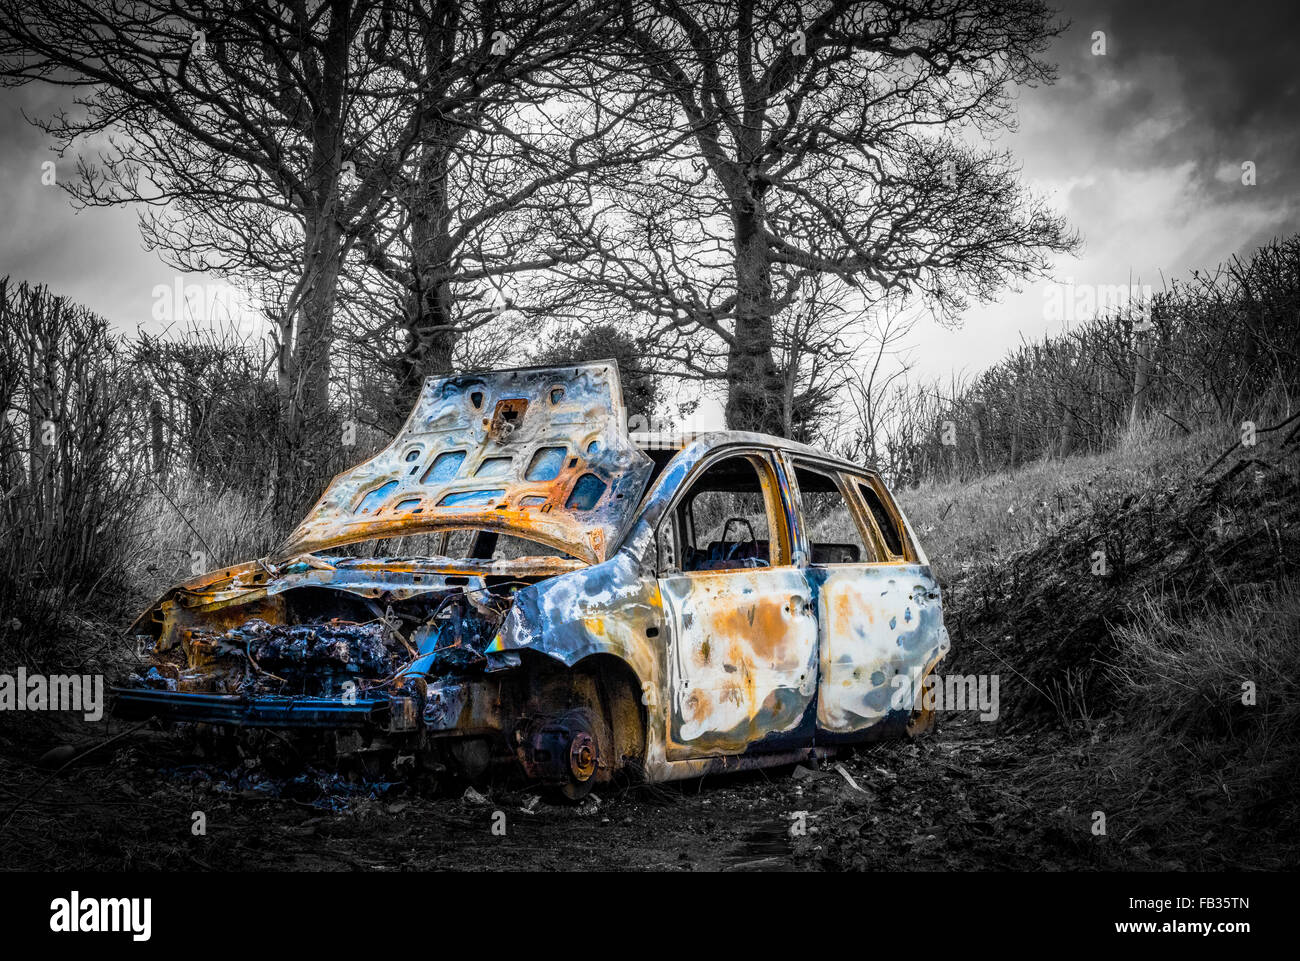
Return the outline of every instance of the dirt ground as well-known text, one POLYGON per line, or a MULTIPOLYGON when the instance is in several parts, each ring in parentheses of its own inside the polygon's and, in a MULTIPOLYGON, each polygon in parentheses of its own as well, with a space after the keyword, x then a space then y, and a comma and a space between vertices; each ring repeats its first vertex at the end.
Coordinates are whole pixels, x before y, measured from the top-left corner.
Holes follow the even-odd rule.
POLYGON ((36 763, 51 740, 35 728, 22 738, 7 738, 0 773, 0 865, 9 870, 38 869, 398 871, 403 870, 645 870, 698 871, 1128 869, 1276 866, 1245 849, 1242 862, 1207 856, 1204 840, 1164 832, 1154 847, 1136 819, 1116 811, 1104 836, 1093 834, 1090 802, 1046 772, 1060 768, 1035 762, 1076 752, 1076 764, 1088 765, 1084 746, 1001 734, 972 715, 954 717, 922 740, 872 745, 815 770, 803 765, 664 785, 603 790, 579 806, 550 802, 525 786, 484 785, 479 796, 458 787, 429 793, 405 781, 346 781, 334 773, 272 778, 254 761, 233 769, 198 763, 180 752, 176 737, 114 722, 107 736, 123 735, 56 774, 36 763), (206 834, 195 834, 195 812, 202 812, 206 834))

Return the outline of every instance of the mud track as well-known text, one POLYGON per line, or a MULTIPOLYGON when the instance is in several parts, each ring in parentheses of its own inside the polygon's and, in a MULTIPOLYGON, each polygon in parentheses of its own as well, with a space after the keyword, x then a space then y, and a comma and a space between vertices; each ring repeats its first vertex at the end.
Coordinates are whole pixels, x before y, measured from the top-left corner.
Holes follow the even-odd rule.
POLYGON ((379 871, 416 870, 613 870, 728 871, 1175 868, 1205 866, 1207 854, 1197 839, 1165 838, 1155 847, 1123 820, 1112 826, 1109 838, 1091 834, 1088 804, 1066 795, 1048 761, 1073 756, 1075 765, 1087 765, 1086 747, 1038 737, 1000 735, 973 716, 958 716, 918 742, 873 745, 820 770, 790 767, 670 785, 604 790, 578 807, 546 801, 527 788, 485 787, 481 793, 425 794, 404 780, 350 783, 325 772, 295 779, 269 777, 254 761, 235 769, 196 764, 178 752, 176 738, 144 729, 55 774, 36 765, 41 737, 7 741, 0 767, 0 841, 4 868, 97 869, 379 871), (194 834, 195 812, 203 812, 207 834, 194 834))

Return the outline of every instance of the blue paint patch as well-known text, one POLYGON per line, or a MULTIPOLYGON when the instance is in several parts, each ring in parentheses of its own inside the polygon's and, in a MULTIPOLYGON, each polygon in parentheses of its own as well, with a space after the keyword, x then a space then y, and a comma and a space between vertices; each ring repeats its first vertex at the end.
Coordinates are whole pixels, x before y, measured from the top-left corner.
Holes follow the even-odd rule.
POLYGON ((449 493, 443 497, 438 506, 450 507, 457 506, 481 506, 489 504, 495 500, 504 497, 505 489, 489 489, 458 492, 449 493))
POLYGON ((492 457, 483 460, 475 473, 475 477, 496 477, 508 475, 513 459, 509 457, 492 457))
POLYGON ((558 476, 563 464, 566 453, 566 448, 562 446, 540 447, 535 453, 525 473, 525 480, 542 482, 554 480, 558 476))
POLYGON ((395 481, 391 481, 367 493, 361 500, 354 511, 359 514, 376 512, 382 502, 399 484, 395 481))
POLYGON ((596 506, 607 487, 606 483, 594 474, 586 473, 581 476, 576 483, 566 503, 566 507, 577 510, 592 510, 596 506))
POLYGON ((449 481, 457 476, 460 468, 466 457, 466 451, 461 450, 443 452, 437 456, 422 479, 422 483, 426 484, 449 481))

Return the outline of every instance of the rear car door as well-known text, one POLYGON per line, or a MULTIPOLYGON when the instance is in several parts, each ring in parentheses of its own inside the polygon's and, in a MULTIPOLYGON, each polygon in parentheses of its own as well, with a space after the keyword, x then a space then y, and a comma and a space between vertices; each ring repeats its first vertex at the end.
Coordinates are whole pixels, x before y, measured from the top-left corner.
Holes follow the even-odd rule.
POLYGON ((806 571, 793 565, 790 518, 780 495, 774 455, 759 448, 725 453, 702 462, 686 481, 658 530, 659 586, 668 629, 668 726, 665 755, 671 760, 785 749, 811 743, 814 724, 818 647, 817 630, 806 571))
POLYGON ((948 639, 943 625, 939 589, 927 563, 888 492, 876 478, 809 460, 790 458, 803 522, 799 527, 803 541, 795 546, 809 554, 809 576, 817 597, 820 671, 817 702, 817 737, 820 742, 857 738, 885 720, 904 727, 910 720, 921 680, 948 651, 948 639))

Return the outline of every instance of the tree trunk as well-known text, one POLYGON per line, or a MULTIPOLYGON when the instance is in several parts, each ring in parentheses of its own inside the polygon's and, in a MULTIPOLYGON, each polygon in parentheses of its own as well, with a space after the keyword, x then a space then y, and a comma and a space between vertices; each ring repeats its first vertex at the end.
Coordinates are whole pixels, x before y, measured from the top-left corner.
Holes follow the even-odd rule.
POLYGON ((1063 460, 1072 454, 1074 444, 1075 424, 1076 417, 1073 407, 1067 402, 1064 407, 1060 431, 1059 457, 1063 460))
POLYGON ((749 197, 733 206, 735 261, 737 297, 734 339, 730 345, 726 373, 728 392, 726 421, 728 429, 778 433, 782 428, 781 403, 783 384, 773 357, 772 293, 767 248, 763 233, 763 218, 760 200, 749 197))
POLYGON ((1021 440, 1021 415, 1023 400, 1023 389, 1018 385, 1015 390, 1013 406, 1009 413, 1010 423, 1010 467, 1013 472, 1018 468, 1020 460, 1021 440))
POLYGON ((451 131, 441 125, 423 145, 417 184, 409 207, 411 220, 411 283, 406 296, 401 321, 408 338, 398 362, 396 407, 403 413, 409 410, 426 376, 451 374, 453 353, 459 336, 454 324, 452 290, 450 281, 453 241, 450 235, 451 216, 447 191, 448 159, 451 131))
MULTIPOLYGON (((342 245, 346 200, 342 179, 345 104, 349 70, 349 25, 346 7, 335 3, 326 37, 321 45, 322 75, 315 80, 317 101, 312 120, 312 165, 305 184, 303 284, 296 314, 287 426, 289 447, 305 451, 309 428, 329 411, 331 361, 335 297, 344 254, 342 245)), ((290 462, 290 476, 300 476, 296 460, 290 462)))
POLYGON ((1134 384, 1129 427, 1130 431, 1135 429, 1145 416, 1150 372, 1150 333, 1144 330, 1136 334, 1134 384))
POLYGON ((985 457, 983 425, 982 423, 983 403, 975 403, 972 408, 971 423, 978 470, 981 476, 987 474, 987 466, 985 457))
POLYGON ((294 346, 293 409, 292 423, 299 426, 329 410, 330 362, 333 340, 334 303, 341 263, 340 234, 338 226, 331 219, 320 228, 318 242, 313 250, 309 250, 305 267, 308 278, 301 303, 297 335, 294 346))
POLYGON ((318 495, 322 485, 312 475, 322 467, 324 447, 333 439, 323 432, 325 419, 330 410, 330 378, 335 294, 342 263, 341 230, 334 218, 326 213, 314 225, 308 220, 301 293, 295 304, 288 304, 282 320, 278 380, 280 394, 282 442, 279 446, 273 495, 277 520, 282 524, 302 510, 301 500, 318 495))

